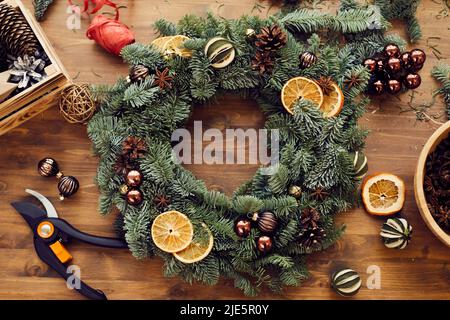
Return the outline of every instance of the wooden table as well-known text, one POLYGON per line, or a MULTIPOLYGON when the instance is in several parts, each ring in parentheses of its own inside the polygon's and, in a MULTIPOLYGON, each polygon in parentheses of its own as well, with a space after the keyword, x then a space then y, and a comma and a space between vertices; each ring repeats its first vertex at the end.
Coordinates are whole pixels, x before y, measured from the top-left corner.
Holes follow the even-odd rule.
MULTIPOLYGON (((400 108, 408 107, 409 93, 396 97, 385 97, 375 101, 362 120, 361 125, 370 128, 372 132, 366 143, 371 172, 384 171, 398 174, 406 181, 407 197, 403 214, 414 226, 414 236, 411 244, 404 251, 388 250, 379 239, 380 227, 383 221, 368 215, 360 208, 340 215, 338 223, 347 225, 346 235, 333 247, 308 259, 312 277, 300 288, 289 289, 280 297, 264 291, 260 299, 337 299, 336 295, 329 289, 329 276, 332 269, 339 265, 352 267, 361 273, 364 285, 356 299, 450 299, 450 250, 436 239, 422 221, 413 197, 413 178, 416 162, 422 146, 438 125, 431 122, 417 122, 415 112, 400 113, 400 108), (366 289, 367 268, 373 265, 379 266, 381 271, 381 290, 366 289)), ((24 188, 33 188, 51 197, 61 216, 83 231, 106 236, 112 234, 113 216, 103 217, 97 213, 98 191, 93 181, 98 161, 91 153, 85 126, 68 125, 60 116, 56 107, 0 137, 0 213, 0 299, 79 299, 79 295, 66 289, 64 282, 37 257, 33 248, 31 230, 8 203, 24 198, 24 188), (65 173, 79 177, 81 189, 75 198, 61 202, 57 200, 56 181, 39 177, 36 171, 37 161, 46 156, 56 157, 65 173)), ((96 288, 101 288, 111 299, 244 299, 243 295, 229 282, 224 281, 217 287, 186 284, 179 279, 163 278, 161 260, 137 261, 126 251, 100 249, 78 243, 70 248, 76 264, 82 267, 82 279, 96 288)), ((65 1, 58 1, 52 7, 42 25, 71 76, 90 83, 113 83, 118 76, 127 73, 127 67, 120 59, 107 54, 84 36, 88 21, 82 20, 82 29, 74 32, 65 27, 67 15, 65 1)), ((155 38, 150 24, 162 16, 174 22, 186 13, 204 14, 210 10, 228 18, 237 17, 243 13, 267 14, 269 6, 266 1, 261 3, 266 8, 254 9, 255 0, 194 0, 186 1, 170 0, 136 1, 122 1, 129 8, 121 10, 121 19, 134 29, 138 41, 148 42, 155 38)), ((427 44, 437 44, 444 58, 450 58, 449 29, 450 18, 438 19, 437 15, 445 6, 429 0, 423 0, 418 12, 424 36, 417 46, 424 49, 428 56, 428 62, 421 72, 424 82, 416 92, 415 104, 429 102, 436 84, 428 74, 437 61, 427 44), (441 40, 431 38, 438 36, 441 40)), ((216 109, 200 108, 194 113, 193 119, 206 121, 207 125, 219 128, 230 127, 262 127, 263 118, 254 102, 225 96, 219 100, 221 107, 216 109)), ((222 190, 229 194, 241 183, 252 176, 255 170, 255 166, 190 166, 191 170, 211 187, 222 190)), ((429 114, 445 110, 442 102, 439 98, 429 114)), ((335 10, 337 1, 326 1, 322 7, 326 10, 335 10)), ((403 34, 403 26, 396 23, 396 30, 403 34)), ((26 7, 32 8, 31 0, 26 0, 26 7)))

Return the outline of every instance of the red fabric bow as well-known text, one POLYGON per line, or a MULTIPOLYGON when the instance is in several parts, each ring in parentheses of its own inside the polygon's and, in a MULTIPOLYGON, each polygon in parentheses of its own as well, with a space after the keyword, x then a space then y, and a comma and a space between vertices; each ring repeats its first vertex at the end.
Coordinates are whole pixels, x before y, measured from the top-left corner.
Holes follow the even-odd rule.
MULTIPOLYGON (((90 0, 91 3, 95 6, 93 10, 89 14, 94 14, 101 10, 105 5, 109 6, 115 9, 116 13, 115 20, 119 20, 119 12, 117 4, 109 0, 90 0)), ((84 0, 84 7, 83 12, 88 12, 89 6, 89 0, 84 0)), ((74 5, 72 1, 73 0, 68 0, 70 5, 74 5)))

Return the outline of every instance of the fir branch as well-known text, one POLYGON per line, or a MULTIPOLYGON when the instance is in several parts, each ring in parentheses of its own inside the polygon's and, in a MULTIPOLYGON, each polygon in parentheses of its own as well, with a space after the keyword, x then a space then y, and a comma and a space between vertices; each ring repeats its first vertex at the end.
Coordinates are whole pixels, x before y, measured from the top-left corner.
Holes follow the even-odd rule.
POLYGON ((437 65, 432 69, 431 73, 434 78, 441 83, 442 87, 435 91, 435 95, 441 95, 443 98, 446 105, 447 119, 450 120, 450 65, 442 63, 437 65))
POLYGON ((35 16, 38 21, 40 21, 44 18, 45 14, 50 6, 53 2, 53 0, 33 0, 33 4, 35 12, 35 16))
POLYGON ((171 22, 168 21, 164 19, 158 19, 154 24, 154 28, 156 29, 160 36, 172 36, 177 34, 176 26, 171 22))
POLYGON ((421 38, 422 34, 421 29, 416 17, 416 13, 420 0, 375 0, 374 4, 379 8, 382 14, 387 20, 391 20, 398 19, 403 20, 407 25, 407 31, 409 35, 410 42, 415 43, 421 38))
POLYGON ((132 66, 141 64, 153 70, 158 68, 162 68, 164 61, 161 55, 158 50, 151 45, 146 45, 135 43, 136 44, 131 44, 123 48, 121 52, 121 55, 125 62, 132 66))
POLYGON ((279 20, 288 30, 294 33, 310 33, 318 31, 332 26, 333 22, 333 18, 328 14, 317 10, 300 9, 293 12, 287 14, 279 20))
POLYGON ((232 205, 234 210, 235 211, 239 214, 247 215, 260 210, 264 208, 264 203, 259 199, 253 196, 239 196, 235 198, 234 197, 232 205))
POLYGON ((149 77, 144 81, 136 85, 132 85, 125 90, 124 93, 123 102, 128 104, 134 108, 138 108, 146 105, 150 105, 156 98, 158 93, 160 92, 159 87, 153 87, 153 78, 149 77))

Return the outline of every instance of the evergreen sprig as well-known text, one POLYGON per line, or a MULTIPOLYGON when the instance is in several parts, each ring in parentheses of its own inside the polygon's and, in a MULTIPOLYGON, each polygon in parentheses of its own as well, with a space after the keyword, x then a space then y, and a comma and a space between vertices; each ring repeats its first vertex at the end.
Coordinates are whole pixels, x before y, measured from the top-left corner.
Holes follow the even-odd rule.
POLYGON ((416 17, 416 12, 421 0, 375 0, 374 3, 380 10, 383 16, 388 20, 393 20, 398 19, 403 21, 406 23, 407 31, 411 43, 417 42, 422 36, 422 32, 418 21, 416 17))
POLYGON ((431 73, 434 78, 441 83, 442 86, 436 90, 435 94, 441 95, 443 98, 446 105, 447 118, 450 120, 450 65, 442 63, 437 65, 432 69, 431 73))
POLYGON ((54 1, 55 0, 34 0, 33 3, 35 12, 35 16, 38 21, 42 20, 44 17, 46 12, 50 6, 54 1))

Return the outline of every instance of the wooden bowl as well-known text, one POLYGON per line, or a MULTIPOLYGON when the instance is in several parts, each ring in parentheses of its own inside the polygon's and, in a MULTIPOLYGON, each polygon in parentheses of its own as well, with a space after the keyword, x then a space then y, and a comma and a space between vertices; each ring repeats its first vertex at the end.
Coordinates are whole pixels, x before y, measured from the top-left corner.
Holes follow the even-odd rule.
POLYGON ((447 122, 437 129, 424 146, 419 158, 414 181, 414 189, 416 202, 422 217, 429 228, 443 243, 450 247, 450 235, 445 232, 436 222, 428 208, 423 186, 425 171, 425 166, 428 155, 433 152, 439 143, 449 135, 450 131, 450 121, 447 122))

